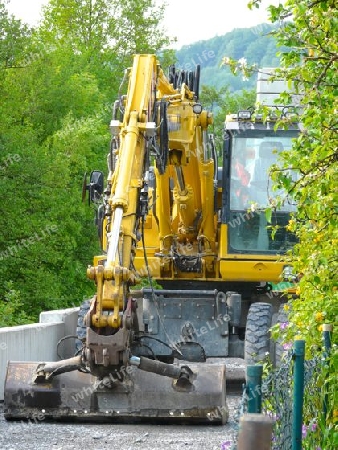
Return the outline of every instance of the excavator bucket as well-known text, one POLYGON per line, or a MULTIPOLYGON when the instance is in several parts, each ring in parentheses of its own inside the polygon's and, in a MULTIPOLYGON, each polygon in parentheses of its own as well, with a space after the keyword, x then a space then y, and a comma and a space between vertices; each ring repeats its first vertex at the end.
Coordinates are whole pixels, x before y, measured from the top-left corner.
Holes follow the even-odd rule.
POLYGON ((121 382, 112 377, 99 382, 97 378, 88 373, 77 371, 61 374, 46 382, 37 384, 33 381, 39 362, 8 362, 5 384, 4 409, 5 418, 16 420, 21 419, 37 421, 48 419, 59 420, 94 421, 99 422, 106 421, 132 423, 140 421, 224 424, 228 418, 228 411, 226 403, 225 379, 225 365, 205 363, 188 364, 196 376, 193 383, 186 387, 178 386, 173 379, 128 366, 126 378, 121 382))

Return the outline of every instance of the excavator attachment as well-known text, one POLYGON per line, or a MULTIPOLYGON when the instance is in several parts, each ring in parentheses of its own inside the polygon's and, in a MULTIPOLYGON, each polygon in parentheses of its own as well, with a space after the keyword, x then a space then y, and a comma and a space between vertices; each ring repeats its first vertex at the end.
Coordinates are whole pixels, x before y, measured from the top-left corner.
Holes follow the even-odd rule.
POLYGON ((124 379, 121 383, 115 374, 100 380, 89 373, 78 371, 63 373, 46 382, 35 382, 38 362, 9 362, 5 384, 4 412, 6 420, 23 420, 40 421, 48 419, 61 420, 123 422, 131 423, 143 421, 152 422, 166 422, 222 424, 227 423, 228 415, 225 386, 225 365, 206 363, 188 364, 195 377, 193 383, 181 384, 171 378, 140 370, 130 365, 125 370, 124 379))

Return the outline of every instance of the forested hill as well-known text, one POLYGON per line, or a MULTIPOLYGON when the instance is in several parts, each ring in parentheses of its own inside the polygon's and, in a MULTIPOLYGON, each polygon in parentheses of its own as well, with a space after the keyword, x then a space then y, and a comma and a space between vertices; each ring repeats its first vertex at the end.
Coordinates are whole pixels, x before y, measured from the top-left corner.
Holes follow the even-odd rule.
POLYGON ((188 70, 194 70, 197 64, 201 64, 201 84, 213 86, 219 89, 227 84, 234 91, 254 88, 255 83, 255 79, 243 81, 241 77, 232 75, 227 67, 220 67, 221 61, 225 56, 237 59, 244 58, 250 63, 257 63, 259 67, 275 67, 279 66, 279 61, 276 55, 277 49, 276 42, 271 33, 274 29, 274 25, 262 24, 251 28, 244 28, 236 29, 221 36, 217 36, 208 40, 199 41, 188 46, 184 46, 176 52, 177 61, 177 67, 188 70))

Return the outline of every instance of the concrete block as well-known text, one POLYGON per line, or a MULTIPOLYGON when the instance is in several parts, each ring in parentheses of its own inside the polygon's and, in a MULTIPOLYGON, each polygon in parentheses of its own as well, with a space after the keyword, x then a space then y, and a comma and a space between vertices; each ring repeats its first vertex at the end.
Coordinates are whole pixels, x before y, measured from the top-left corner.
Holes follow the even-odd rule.
POLYGON ((14 361, 55 361, 58 359, 56 351, 57 343, 64 335, 64 323, 58 323, 21 325, 21 326, 0 328, 0 400, 3 400, 4 381, 6 376, 7 364, 9 360, 14 361))
MULTIPOLYGON (((4 385, 8 361, 35 361, 39 362, 56 361, 60 359, 57 353, 57 347, 60 340, 66 336, 70 335, 75 336, 78 312, 79 308, 70 308, 70 309, 51 311, 41 313, 39 323, 12 327, 4 327, 0 328, 0 402, 4 397, 4 385)), ((74 355, 75 347, 75 337, 63 341, 59 344, 59 351, 61 358, 67 358, 74 355)))
POLYGON ((262 414, 255 413, 253 414, 244 414, 240 419, 240 427, 238 440, 238 444, 237 446, 238 450, 250 450, 254 449, 265 450, 271 450, 272 443, 273 421, 271 418, 262 414))
POLYGON ((74 356, 75 350, 75 340, 77 323, 79 307, 70 308, 61 310, 55 310, 42 312, 40 315, 39 320, 40 323, 64 323, 64 337, 70 337, 64 340, 59 346, 59 352, 61 359, 65 359, 74 356))

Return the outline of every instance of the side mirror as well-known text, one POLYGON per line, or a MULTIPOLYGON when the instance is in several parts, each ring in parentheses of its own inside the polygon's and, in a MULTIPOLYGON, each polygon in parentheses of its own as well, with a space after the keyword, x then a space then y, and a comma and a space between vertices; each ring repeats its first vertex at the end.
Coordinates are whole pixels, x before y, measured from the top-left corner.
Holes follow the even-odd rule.
POLYGON ((83 181, 82 192, 82 201, 84 201, 86 197, 86 191, 89 191, 89 205, 91 202, 96 203, 100 202, 104 189, 104 177, 103 172, 95 170, 91 172, 89 184, 87 184, 87 174, 85 173, 83 181))

